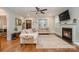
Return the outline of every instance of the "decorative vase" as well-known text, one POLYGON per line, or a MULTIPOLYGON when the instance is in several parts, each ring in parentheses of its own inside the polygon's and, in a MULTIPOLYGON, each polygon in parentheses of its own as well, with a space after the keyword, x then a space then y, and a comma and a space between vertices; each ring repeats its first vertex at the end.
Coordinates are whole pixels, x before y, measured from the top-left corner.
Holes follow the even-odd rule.
POLYGON ((75 17, 73 20, 73 23, 77 23, 77 19, 75 17))

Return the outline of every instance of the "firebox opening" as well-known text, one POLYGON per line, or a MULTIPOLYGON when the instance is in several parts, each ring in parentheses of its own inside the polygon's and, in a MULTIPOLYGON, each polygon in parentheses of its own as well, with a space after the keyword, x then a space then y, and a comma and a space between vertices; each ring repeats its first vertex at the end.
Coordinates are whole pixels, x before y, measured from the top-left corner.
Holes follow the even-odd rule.
POLYGON ((68 42, 72 43, 72 28, 62 28, 62 38, 68 42))

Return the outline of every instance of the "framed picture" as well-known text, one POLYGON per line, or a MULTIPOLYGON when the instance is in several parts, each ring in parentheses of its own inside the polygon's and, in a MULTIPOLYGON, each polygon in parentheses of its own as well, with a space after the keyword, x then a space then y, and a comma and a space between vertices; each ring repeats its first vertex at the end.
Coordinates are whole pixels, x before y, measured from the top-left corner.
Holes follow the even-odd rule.
POLYGON ((25 29, 25 21, 22 25, 22 29, 25 29))
POLYGON ((17 26, 21 26, 22 22, 22 20, 18 18, 15 18, 16 27, 17 26))

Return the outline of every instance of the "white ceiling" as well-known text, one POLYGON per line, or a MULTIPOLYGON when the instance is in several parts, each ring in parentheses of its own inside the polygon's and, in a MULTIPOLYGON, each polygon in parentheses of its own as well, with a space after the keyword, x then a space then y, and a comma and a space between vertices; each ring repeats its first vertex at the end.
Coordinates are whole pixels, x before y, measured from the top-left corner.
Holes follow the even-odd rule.
POLYGON ((42 16, 54 16, 58 14, 63 8, 64 10, 64 7, 38 7, 41 9, 47 8, 49 10, 45 11, 45 14, 40 14, 40 13, 36 15, 35 12, 31 12, 33 11, 36 11, 35 7, 6 7, 9 9, 13 12, 14 12, 22 16, 26 17, 31 16, 29 17, 42 16))
POLYGON ((0 16, 6 15, 6 12, 2 9, 0 9, 0 16))

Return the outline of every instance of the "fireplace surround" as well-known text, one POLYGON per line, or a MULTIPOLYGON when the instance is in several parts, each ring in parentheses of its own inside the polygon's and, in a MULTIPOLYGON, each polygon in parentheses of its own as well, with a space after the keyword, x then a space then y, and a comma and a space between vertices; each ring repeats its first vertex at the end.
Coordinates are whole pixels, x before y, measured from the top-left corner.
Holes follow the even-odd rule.
POLYGON ((67 41, 67 42, 72 43, 72 28, 62 28, 62 38, 67 41))

